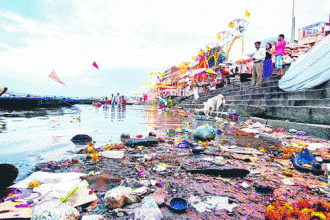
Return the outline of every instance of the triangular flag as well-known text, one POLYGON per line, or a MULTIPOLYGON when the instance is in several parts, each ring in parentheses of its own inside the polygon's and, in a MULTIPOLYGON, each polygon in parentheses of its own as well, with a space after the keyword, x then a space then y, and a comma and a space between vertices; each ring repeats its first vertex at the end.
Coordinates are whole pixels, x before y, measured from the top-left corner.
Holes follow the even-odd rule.
POLYGON ((49 75, 50 78, 64 85, 65 86, 67 85, 61 81, 55 72, 55 70, 53 70, 49 75))
POLYGON ((220 35, 218 33, 217 38, 219 40, 221 40, 222 39, 220 35))
POLYGON ((207 46, 206 48, 209 52, 211 49, 211 47, 207 46))
POLYGON ((250 17, 250 13, 246 10, 245 11, 245 15, 246 17, 250 17))
POLYGON ((152 72, 150 73, 151 77, 154 73, 152 72))
POLYGON ((95 61, 93 64, 94 68, 95 66, 98 70, 99 68, 98 66, 95 61))
POLYGON ((192 57, 192 60, 195 60, 195 57, 192 57))

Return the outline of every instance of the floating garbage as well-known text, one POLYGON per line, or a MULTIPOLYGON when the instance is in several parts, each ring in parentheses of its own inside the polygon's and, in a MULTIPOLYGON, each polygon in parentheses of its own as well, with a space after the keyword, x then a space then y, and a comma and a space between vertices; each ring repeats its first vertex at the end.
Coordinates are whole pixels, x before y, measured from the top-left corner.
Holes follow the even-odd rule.
POLYGON ((59 201, 48 201, 36 206, 33 211, 33 216, 32 214, 31 220, 51 219, 54 220, 65 220, 63 219, 70 220, 78 220, 80 216, 80 214, 78 210, 73 207, 69 205, 64 203, 60 203, 59 201))
POLYGON ((186 172, 192 173, 193 174, 197 173, 199 174, 203 174, 215 176, 228 177, 244 177, 250 173, 250 171, 245 169, 198 169, 194 170, 187 170, 186 172))
POLYGON ((142 146, 153 146, 158 144, 158 140, 154 139, 144 138, 146 139, 132 139, 126 142, 124 145, 129 147, 142 146))
POLYGON ((257 184, 259 183, 254 183, 254 185, 256 192, 264 194, 272 194, 274 190, 270 187, 265 185, 257 184))
POLYGON ((310 172, 316 175, 322 175, 325 173, 324 172, 321 168, 321 166, 319 162, 318 163, 314 156, 311 152, 310 153, 306 147, 301 153, 298 153, 294 152, 291 157, 291 160, 294 166, 298 171, 305 172, 310 172))
POLYGON ((85 144, 89 142, 92 142, 92 138, 90 136, 83 134, 79 134, 75 136, 70 140, 74 143, 77 144, 85 144))
POLYGON ((301 136, 307 136, 307 133, 303 131, 298 131, 297 130, 296 135, 301 136))
POLYGON ((133 189, 129 187, 120 186, 110 190, 106 193, 104 198, 107 203, 108 207, 111 209, 118 208, 122 207, 127 204, 132 204, 137 202, 137 196, 133 194, 133 189))
POLYGON ((203 125, 205 126, 200 126, 195 129, 193 133, 193 137, 197 139, 208 140, 214 140, 216 135, 216 130, 212 127, 208 125, 203 125))
POLYGON ((125 156, 125 152, 123 151, 116 151, 113 150, 109 151, 103 151, 99 153, 100 156, 112 159, 121 159, 125 156))
POLYGON ((134 219, 139 220, 160 220, 163 216, 163 215, 157 204, 153 198, 149 196, 150 197, 145 197, 142 201, 142 206, 134 211, 134 219))
POLYGON ((173 212, 179 213, 183 213, 185 212, 187 207, 187 203, 186 200, 185 200, 181 198, 173 198, 170 202, 170 207, 173 212))

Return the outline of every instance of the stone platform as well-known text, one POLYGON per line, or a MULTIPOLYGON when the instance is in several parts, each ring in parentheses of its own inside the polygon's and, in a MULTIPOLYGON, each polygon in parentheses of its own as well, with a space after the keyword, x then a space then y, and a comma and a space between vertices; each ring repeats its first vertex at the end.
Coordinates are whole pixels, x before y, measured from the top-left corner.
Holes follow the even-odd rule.
POLYGON ((235 109, 239 116, 244 117, 248 116, 259 120, 274 126, 305 131, 311 135, 323 138, 330 139, 330 82, 325 83, 316 88, 293 92, 286 92, 281 90, 278 86, 278 82, 281 76, 274 76, 263 80, 262 87, 258 88, 251 87, 250 82, 234 84, 226 86, 211 92, 206 96, 200 93, 200 98, 194 103, 193 96, 188 97, 184 100, 180 101, 179 107, 188 108, 202 108, 204 103, 210 98, 220 94, 224 95, 226 100, 225 112, 229 109, 235 109))

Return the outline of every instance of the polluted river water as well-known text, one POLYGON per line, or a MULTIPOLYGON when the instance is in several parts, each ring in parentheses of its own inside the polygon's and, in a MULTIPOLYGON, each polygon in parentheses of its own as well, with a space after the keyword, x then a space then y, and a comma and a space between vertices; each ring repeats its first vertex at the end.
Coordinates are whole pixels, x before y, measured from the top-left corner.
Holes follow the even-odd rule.
MULTIPOLYGON (((37 163, 67 159, 75 157, 74 153, 86 146, 78 146, 71 142, 71 138, 78 134, 86 134, 92 137, 94 142, 98 145, 103 145, 111 143, 118 143, 121 134, 128 133, 133 137, 140 135, 147 136, 151 130, 155 130, 161 133, 165 133, 166 129, 181 126, 182 121, 184 120, 183 116, 170 114, 147 106, 137 105, 127 106, 119 108, 118 107, 98 108, 91 105, 74 105, 76 106, 50 109, 41 109, 33 111, 15 111, 8 113, 2 112, 0 115, 0 144, 1 148, 0 163, 11 163, 19 168, 19 176, 17 180, 20 180, 30 174, 37 163)), ((202 122, 197 122, 190 124, 196 126, 202 122)))
POLYGON ((0 116, 0 123, 1 127, 0 134, 0 143, 1 149, 0 162, 3 163, 7 162, 12 163, 18 167, 20 171, 18 180, 24 177, 33 167, 36 163, 59 160, 73 157, 75 151, 84 146, 77 146, 71 142, 71 138, 78 134, 86 134, 92 137, 96 144, 103 145, 118 142, 122 133, 128 133, 133 137, 140 135, 146 136, 153 127, 167 127, 163 124, 173 124, 180 123, 179 117, 169 117, 164 113, 160 113, 156 110, 150 110, 150 107, 137 105, 122 107, 97 108, 90 105, 76 105, 70 108, 42 109, 37 111, 23 112, 12 112, 8 114, 3 114, 4 118, 0 116))

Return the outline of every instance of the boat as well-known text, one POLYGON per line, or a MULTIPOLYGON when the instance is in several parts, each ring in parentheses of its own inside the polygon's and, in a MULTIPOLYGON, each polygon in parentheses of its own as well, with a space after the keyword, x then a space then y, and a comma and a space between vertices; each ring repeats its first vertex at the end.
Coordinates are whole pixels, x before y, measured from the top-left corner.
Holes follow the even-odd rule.
POLYGON ((80 100, 69 99, 63 98, 59 98, 39 97, 0 97, 0 109, 7 110, 29 110, 39 108, 57 107, 64 106, 72 106, 72 105, 80 103, 80 100))

